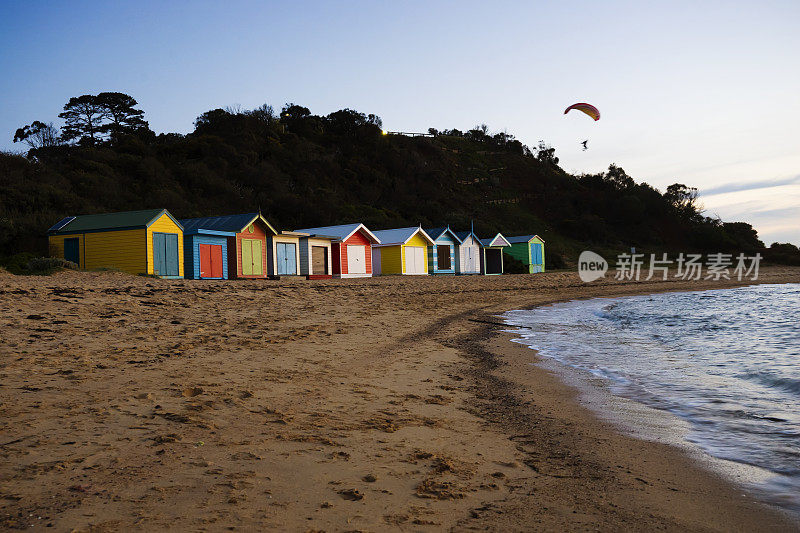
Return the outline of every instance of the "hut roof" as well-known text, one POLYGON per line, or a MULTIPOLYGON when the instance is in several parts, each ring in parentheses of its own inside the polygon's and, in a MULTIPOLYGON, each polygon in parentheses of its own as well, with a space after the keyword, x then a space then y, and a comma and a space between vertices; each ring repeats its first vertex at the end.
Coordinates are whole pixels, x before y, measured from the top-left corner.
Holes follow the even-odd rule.
POLYGON ((431 228, 429 229, 427 228, 424 230, 434 241, 440 238, 444 233, 450 233, 453 237, 458 243, 462 242, 458 235, 447 226, 443 227, 431 228))
POLYGON ((92 231, 147 227, 164 213, 183 229, 182 225, 165 209, 151 209, 145 210, 73 216, 64 218, 48 230, 49 234, 62 233, 72 233, 92 231))
POLYGON ((417 226, 418 227, 412 227, 392 229, 376 231, 375 234, 379 239, 382 245, 402 245, 409 241, 415 234, 420 233, 432 246, 435 242, 430 237, 421 227, 417 226))
POLYGON ((492 238, 488 239, 480 239, 483 246, 490 246, 499 247, 510 246, 508 241, 500 232, 492 238))
POLYGON ((221 216, 193 218, 191 219, 183 219, 180 221, 186 231, 191 232, 198 229, 211 230, 225 232, 240 232, 256 220, 260 219, 274 234, 278 233, 260 213, 247 213, 243 214, 221 216))
POLYGON ((461 232, 455 232, 455 234, 462 243, 471 235, 480 243, 480 239, 474 232, 470 231, 463 231, 461 232))
POLYGON ((338 241, 344 241, 351 237, 357 230, 363 230, 374 243, 380 244, 381 240, 372 232, 367 229, 363 224, 359 223, 341 225, 311 228, 297 229, 295 231, 309 234, 331 238, 338 241))
POLYGON ((512 244, 519 243, 524 243, 532 241, 535 238, 537 238, 543 242, 545 241, 537 235, 533 234, 534 235, 526 235, 511 237, 506 238, 507 242, 512 244))

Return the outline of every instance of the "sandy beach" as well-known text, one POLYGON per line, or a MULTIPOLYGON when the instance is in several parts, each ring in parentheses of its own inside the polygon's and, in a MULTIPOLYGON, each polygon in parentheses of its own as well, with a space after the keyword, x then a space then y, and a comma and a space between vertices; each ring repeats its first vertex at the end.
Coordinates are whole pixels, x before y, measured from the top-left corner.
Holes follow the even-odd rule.
MULTIPOLYGON (((484 277, 389 277, 345 280, 205 281, 151 279, 116 273, 66 272, 47 277, 0 277, 0 528, 69 531, 163 530, 412 531, 469 530, 788 530, 800 525, 702 467, 677 448, 628 437, 578 404, 575 391, 535 364, 535 352, 510 341, 495 315, 504 311, 577 298, 730 287, 746 283, 718 281, 617 282, 609 279, 585 285, 574 272, 484 277)), ((758 283, 800 282, 800 268, 762 267, 758 283)))

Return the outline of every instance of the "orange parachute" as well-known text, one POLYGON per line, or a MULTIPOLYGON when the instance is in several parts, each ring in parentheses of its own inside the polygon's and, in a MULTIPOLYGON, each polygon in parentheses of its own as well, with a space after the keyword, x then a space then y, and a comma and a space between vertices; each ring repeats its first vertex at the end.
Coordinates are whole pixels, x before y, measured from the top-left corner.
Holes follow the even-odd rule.
POLYGON ((585 103, 577 103, 568 107, 564 112, 565 115, 571 110, 575 109, 581 111, 597 121, 600 119, 600 113, 598 109, 592 105, 585 103))

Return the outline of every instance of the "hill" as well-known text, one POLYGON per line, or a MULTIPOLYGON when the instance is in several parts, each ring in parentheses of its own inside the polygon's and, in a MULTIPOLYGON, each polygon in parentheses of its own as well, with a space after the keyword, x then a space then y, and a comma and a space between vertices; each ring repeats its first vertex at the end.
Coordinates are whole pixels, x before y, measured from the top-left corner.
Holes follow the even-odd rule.
MULTIPOLYGON (((537 233, 547 241, 549 266, 558 268, 575 261, 580 250, 588 248, 610 255, 636 246, 637 251, 768 252, 749 223, 720 221, 702 216, 694 189, 677 183, 663 193, 645 183, 637 183, 615 164, 602 174, 573 176, 560 169, 553 149, 543 144, 531 149, 507 134, 490 135, 484 126, 466 132, 429 130, 429 137, 382 133, 380 118, 347 109, 323 117, 290 103, 277 116, 268 105, 254 110, 215 109, 199 116, 192 134, 154 134, 142 119, 132 127, 110 125, 105 136, 83 135, 71 128, 70 144, 52 134, 50 141, 33 144, 26 156, 0 153, 0 256, 24 252, 46 254, 46 228, 66 215, 165 207, 179 218, 261 210, 279 230, 360 221, 375 229, 422 224, 468 229, 472 220, 480 235, 537 233)), ((788 262, 795 260, 795 246, 781 251, 788 262)), ((17 131, 21 141, 32 130, 17 131)))

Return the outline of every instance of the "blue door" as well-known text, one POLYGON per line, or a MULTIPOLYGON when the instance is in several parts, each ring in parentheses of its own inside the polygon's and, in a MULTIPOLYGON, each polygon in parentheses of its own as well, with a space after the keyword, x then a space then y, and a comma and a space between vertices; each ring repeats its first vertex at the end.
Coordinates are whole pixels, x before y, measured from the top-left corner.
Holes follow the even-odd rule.
POLYGON ((531 243, 531 259, 532 257, 531 263, 534 265, 542 265, 542 245, 538 243, 531 243))
POLYGON ((276 243, 276 269, 278 275, 296 275, 297 271, 296 262, 296 245, 292 243, 276 243))
POLYGON ((80 265, 79 242, 79 238, 68 238, 64 240, 64 259, 80 265))
POLYGON ((179 276, 179 265, 178 242, 179 237, 178 234, 165 234, 166 246, 165 256, 166 258, 166 276, 179 276))
POLYGON ((178 239, 178 234, 157 233, 153 233, 153 254, 154 274, 160 276, 179 276, 178 239))
POLYGON ((153 243, 153 275, 163 275, 166 270, 165 252, 166 248, 165 241, 165 234, 161 233, 153 233, 152 237, 153 243))

